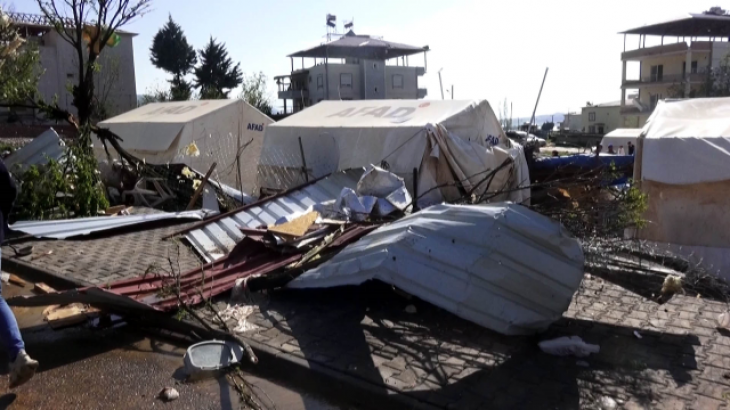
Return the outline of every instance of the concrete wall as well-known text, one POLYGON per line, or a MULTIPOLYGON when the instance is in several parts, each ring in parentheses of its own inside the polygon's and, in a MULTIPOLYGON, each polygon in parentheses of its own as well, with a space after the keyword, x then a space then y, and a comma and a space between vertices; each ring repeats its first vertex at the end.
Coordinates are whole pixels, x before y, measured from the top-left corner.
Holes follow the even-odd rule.
POLYGON ((386 66, 385 71, 385 88, 386 92, 385 97, 387 99, 418 99, 418 77, 416 73, 416 67, 398 66, 386 66), (403 77, 402 88, 394 88, 394 83, 393 79, 397 74, 403 77))
MULTIPOLYGON (((137 97, 133 50, 133 35, 121 34, 121 42, 114 48, 106 47, 98 60, 102 70, 96 76, 97 97, 102 98, 102 95, 107 95, 106 102, 108 112, 111 117, 130 110, 137 107, 137 97)), ((60 107, 75 113, 75 109, 72 105, 73 98, 67 90, 67 84, 74 84, 78 82, 78 58, 74 49, 55 32, 51 31, 39 39, 40 64, 44 71, 39 82, 39 93, 45 100, 50 101, 57 95, 60 107)))
MULTIPOLYGON (((582 126, 585 132, 591 132, 589 127, 594 126, 597 128, 597 124, 603 124, 603 133, 605 134, 623 126, 623 120, 620 114, 621 106, 599 107, 595 106, 593 107, 582 107, 582 126), (591 120, 591 113, 595 113, 594 119, 591 120)), ((598 128, 593 132, 598 133, 598 128)))
POLYGON ((307 80, 307 84, 309 92, 309 105, 313 105, 322 100, 328 99, 333 100, 390 99, 418 99, 418 82, 417 67, 410 67, 385 65, 384 61, 368 60, 363 60, 356 64, 337 64, 331 63, 326 66, 322 64, 310 67, 307 80), (352 88, 341 87, 341 74, 352 74, 352 88), (403 75, 403 88, 397 88, 393 87, 393 75, 403 75), (316 79, 322 75, 323 88, 318 88, 316 79), (327 95, 327 83, 329 83, 329 99, 327 95))
POLYGON ((379 60, 361 60, 362 74, 363 99, 384 99, 386 95, 385 61, 379 60))

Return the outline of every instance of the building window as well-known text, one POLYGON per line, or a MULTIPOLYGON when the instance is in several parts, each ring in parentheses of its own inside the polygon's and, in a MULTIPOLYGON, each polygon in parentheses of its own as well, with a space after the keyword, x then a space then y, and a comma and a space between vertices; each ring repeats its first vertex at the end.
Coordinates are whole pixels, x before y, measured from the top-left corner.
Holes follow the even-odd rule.
POLYGON ((340 87, 343 88, 352 88, 352 74, 350 73, 341 73, 340 76, 340 87))
POLYGON ((596 116, 595 112, 590 112, 589 115, 589 121, 593 122, 594 121, 596 120, 596 116))
POLYGON ((393 88, 403 88, 403 75, 399 74, 395 74, 394 76, 393 74, 392 80, 393 88))
POLYGON ((655 82, 662 81, 663 79, 663 65, 654 65, 652 66, 651 67, 651 74, 650 78, 651 82, 655 82))
POLYGON ((595 126, 589 126, 589 133, 594 134, 595 132, 595 126))
POLYGON ((317 89, 323 89, 324 87, 324 79, 323 74, 319 74, 317 77, 317 89))

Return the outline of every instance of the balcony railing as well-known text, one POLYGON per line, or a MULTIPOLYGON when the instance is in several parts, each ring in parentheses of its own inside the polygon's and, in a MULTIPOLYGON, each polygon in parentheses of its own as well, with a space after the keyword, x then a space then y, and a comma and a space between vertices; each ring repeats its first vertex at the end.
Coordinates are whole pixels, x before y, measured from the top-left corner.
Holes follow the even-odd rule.
POLYGON ((623 84, 625 86, 635 86, 647 84, 666 84, 681 83, 685 81, 688 81, 692 83, 697 83, 705 81, 709 72, 708 68, 702 68, 693 73, 685 74, 665 74, 661 75, 655 74, 644 76, 638 79, 626 79, 623 84))

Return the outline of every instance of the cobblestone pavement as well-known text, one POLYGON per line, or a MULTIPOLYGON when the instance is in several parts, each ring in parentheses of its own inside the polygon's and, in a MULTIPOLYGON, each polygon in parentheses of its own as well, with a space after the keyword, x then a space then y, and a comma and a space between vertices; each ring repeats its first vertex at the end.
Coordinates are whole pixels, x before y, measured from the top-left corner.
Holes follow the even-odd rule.
MULTIPOLYGON (((730 331, 715 329, 715 316, 727 308, 727 304, 694 295, 679 295, 660 305, 649 298, 660 288, 662 279, 639 275, 599 274, 587 275, 564 317, 542 335, 531 337, 506 337, 463 320, 428 303, 403 298, 386 285, 374 283, 363 286, 321 290, 282 290, 269 293, 251 318, 260 328, 246 336, 281 352, 282 357, 300 357, 371 383, 385 393, 402 393, 437 407, 460 409, 494 408, 537 409, 597 408, 614 403, 626 409, 725 409, 730 398, 730 331), (586 342, 600 345, 601 353, 585 358, 560 358, 540 352, 537 341, 565 335, 580 335, 586 342), (413 304, 418 312, 406 314, 405 307, 413 304)), ((142 273, 150 263, 166 264, 169 246, 154 240, 179 228, 179 226, 95 240, 43 242, 43 246, 52 246, 55 255, 29 262, 74 278, 97 283, 142 273), (98 268, 108 267, 109 273, 98 268)), ((181 246, 182 266, 198 263, 189 250, 181 246)))
MULTIPOLYGON (((153 264, 168 269, 169 264, 168 257, 179 262, 181 272, 200 266, 201 261, 191 249, 176 240, 160 240, 165 236, 179 231, 193 222, 183 223, 176 221, 161 221, 147 225, 140 231, 139 227, 123 230, 118 230, 112 234, 102 233, 66 240, 35 240, 23 242, 22 246, 33 245, 33 255, 17 258, 38 268, 87 284, 102 285, 122 279, 139 276, 153 264)), ((2 249, 3 257, 14 255, 13 249, 5 245, 2 249)))

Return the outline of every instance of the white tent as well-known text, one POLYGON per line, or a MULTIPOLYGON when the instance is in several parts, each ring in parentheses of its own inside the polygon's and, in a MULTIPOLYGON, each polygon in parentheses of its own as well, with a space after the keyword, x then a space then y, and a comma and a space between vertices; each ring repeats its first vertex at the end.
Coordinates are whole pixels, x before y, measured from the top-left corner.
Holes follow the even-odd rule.
POLYGON ((490 193, 501 188, 512 188, 511 194, 497 199, 510 199, 520 203, 529 200, 529 190, 514 190, 518 186, 529 186, 528 170, 522 149, 507 138, 487 100, 470 101, 378 100, 323 101, 270 126, 266 131, 259 169, 259 186, 275 189, 285 189, 301 183, 308 179, 321 177, 335 171, 361 167, 372 164, 379 165, 403 177, 409 190, 414 192, 414 169, 418 171, 417 195, 426 194, 418 201, 421 206, 459 198, 460 194, 453 185, 459 180, 468 189, 479 195, 489 186, 490 193), (495 169, 511 157, 514 162, 498 171, 491 183, 484 182, 489 170, 495 169), (307 176, 303 172, 306 163, 307 176))
POLYGON ((725 277, 730 279, 730 173, 730 98, 706 98, 660 103, 645 125, 638 145, 634 176, 641 184, 642 190, 650 195, 646 218, 650 221, 647 227, 638 232, 639 238, 648 240, 690 257, 725 277))
POLYGON ((628 155, 628 141, 635 145, 642 131, 641 127, 633 129, 629 128, 620 128, 612 131, 604 136, 601 142, 604 152, 606 151, 609 145, 613 145, 616 152, 622 145, 628 155))
MULTIPOLYGON (((242 100, 199 100, 148 104, 102 122, 98 125, 109 129, 123 139, 121 146, 134 155, 152 164, 183 163, 202 173, 206 172, 214 161, 218 164, 212 178, 236 188, 236 176, 238 172, 235 165, 236 152, 239 145, 244 146, 251 141, 242 152, 240 169, 244 192, 255 194, 256 184, 256 172, 263 139, 264 131, 273 120, 242 100), (187 150, 193 142, 199 151, 199 156, 189 155, 194 150, 187 150)), ((95 150, 98 160, 107 159, 102 144, 95 144, 95 150)))

